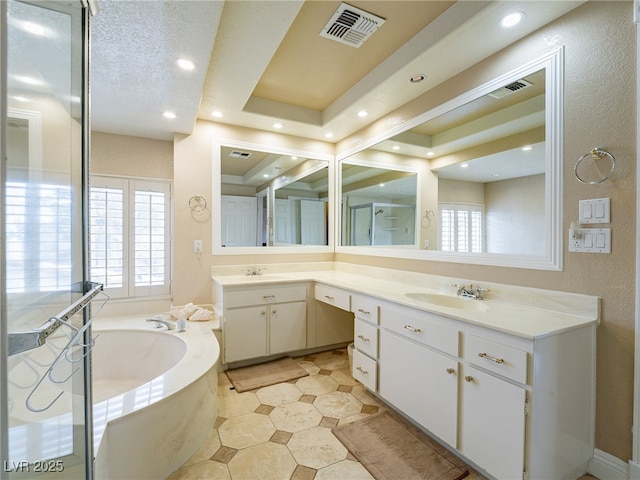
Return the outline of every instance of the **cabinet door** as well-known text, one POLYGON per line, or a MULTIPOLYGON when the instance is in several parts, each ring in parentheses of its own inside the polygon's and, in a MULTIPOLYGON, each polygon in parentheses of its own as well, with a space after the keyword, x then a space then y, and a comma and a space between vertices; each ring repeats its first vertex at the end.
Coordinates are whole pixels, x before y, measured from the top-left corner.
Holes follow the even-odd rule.
POLYGON ((462 432, 460 450, 470 459, 486 470, 493 476, 499 479, 522 479, 524 464, 525 415, 526 393, 525 389, 466 365, 464 371, 462 413, 462 432))
POLYGON ((269 306, 257 306, 230 310, 226 311, 224 319, 224 328, 225 362, 227 363, 246 359, 259 357, 267 355, 267 313, 269 306))
POLYGON ((457 375, 458 363, 454 360, 383 330, 381 330, 379 342, 380 357, 379 366, 379 391, 381 396, 451 446, 456 446, 457 418, 458 409, 457 398, 457 375))
POLYGON ((270 324, 269 331, 270 332, 269 353, 273 354, 303 349, 306 348, 306 301, 269 305, 270 324))

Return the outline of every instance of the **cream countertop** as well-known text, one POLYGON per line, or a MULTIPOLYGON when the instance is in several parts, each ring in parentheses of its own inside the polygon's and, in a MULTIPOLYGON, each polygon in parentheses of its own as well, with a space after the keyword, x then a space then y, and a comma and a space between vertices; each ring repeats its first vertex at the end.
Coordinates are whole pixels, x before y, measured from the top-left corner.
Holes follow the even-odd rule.
MULTIPOLYGON (((389 269, 327 262, 307 265, 312 269, 302 270, 304 264, 288 265, 268 265, 266 274, 253 276, 234 273, 246 271, 246 266, 212 268, 212 278, 218 287, 234 287, 277 284, 296 282, 314 282, 374 297, 400 305, 438 314, 468 323, 529 339, 534 339, 597 323, 599 319, 599 297, 483 282, 478 282, 389 269), (467 300, 471 302, 482 302, 482 306, 473 305, 473 309, 447 307, 409 298, 406 293, 433 293, 455 297, 456 288, 451 284, 471 284, 490 289, 485 300, 467 300)), ((221 305, 221 299, 214 299, 217 306, 221 305)))

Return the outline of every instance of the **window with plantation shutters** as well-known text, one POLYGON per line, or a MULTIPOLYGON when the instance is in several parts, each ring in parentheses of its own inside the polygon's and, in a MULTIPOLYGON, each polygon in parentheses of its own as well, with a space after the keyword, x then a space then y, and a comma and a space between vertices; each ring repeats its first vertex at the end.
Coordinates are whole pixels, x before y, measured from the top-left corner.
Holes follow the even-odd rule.
POLYGON ((92 281, 102 283, 109 294, 116 297, 133 297, 166 295, 170 293, 170 224, 170 184, 166 182, 146 180, 96 176, 91 178, 90 199, 90 276, 92 281))
POLYGON ((440 220, 438 233, 440 250, 451 252, 467 252, 476 253, 484 251, 484 209, 482 205, 466 204, 443 204, 439 204, 439 216, 440 220))

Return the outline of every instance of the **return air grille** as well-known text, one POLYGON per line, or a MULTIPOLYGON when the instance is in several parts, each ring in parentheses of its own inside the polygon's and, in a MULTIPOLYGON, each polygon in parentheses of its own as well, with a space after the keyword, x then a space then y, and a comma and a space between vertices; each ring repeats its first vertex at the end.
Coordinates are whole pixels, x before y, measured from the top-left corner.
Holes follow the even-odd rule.
POLYGON ((320 36, 334 40, 344 44, 358 48, 384 23, 385 19, 379 17, 347 4, 343 2, 338 9, 324 27, 320 36))
POLYGON ((498 99, 506 97, 526 88, 533 86, 533 84, 523 79, 521 79, 498 89, 490 93, 489 92, 489 96, 498 99))
POLYGON ((248 152, 236 151, 231 151, 228 155, 229 157, 236 158, 247 158, 252 154, 248 152))

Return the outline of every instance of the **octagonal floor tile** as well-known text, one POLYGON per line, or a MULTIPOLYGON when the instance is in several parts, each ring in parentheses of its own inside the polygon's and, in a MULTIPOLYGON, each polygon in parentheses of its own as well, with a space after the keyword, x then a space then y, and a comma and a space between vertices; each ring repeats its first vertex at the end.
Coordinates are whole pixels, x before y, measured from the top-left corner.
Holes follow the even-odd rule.
POLYGON ((270 413, 270 417, 273 423, 278 430, 294 433, 309 428, 319 426, 322 416, 312 404, 301 402, 296 402, 277 407, 270 413))
POLYGON ((338 383, 332 377, 324 375, 316 375, 312 376, 304 377, 295 382, 297 387, 304 394, 314 395, 316 396, 335 391, 338 387, 338 383))
POLYGON ((218 431, 222 445, 237 449, 241 449, 255 445, 269 440, 276 430, 268 416, 256 413, 253 413, 231 418, 221 425, 218 431))
POLYGON ((338 354, 331 352, 325 352, 317 355, 314 361, 315 364, 322 369, 329 370, 336 370, 349 367, 348 358, 346 355, 338 354))
POLYGON ((288 480, 293 473, 296 467, 296 463, 286 446, 270 442, 266 442, 243 450, 239 451, 229 463, 228 466, 232 478, 237 479, 268 480, 288 480))
POLYGON ((278 406, 297 401, 302 396, 302 392, 294 385, 289 383, 281 383, 274 385, 264 387, 256 391, 256 394, 259 400, 264 404, 274 406, 278 406))
POLYGON ((337 479, 346 480, 374 480, 374 477, 358 462, 350 460, 344 460, 321 469, 317 471, 314 480, 333 480, 337 479))
POLYGON ((318 411, 325 416, 340 419, 360 413, 362 409, 362 403, 349 393, 336 391, 318 396, 315 400, 313 404, 318 410, 318 411))
POLYGON ((354 379, 349 368, 343 368, 335 370, 331 373, 331 377, 335 379, 340 385, 356 386, 360 383, 354 379))
POLYGON ((314 427, 293 434, 287 445, 293 456, 298 463, 304 466, 319 469, 343 460, 347 457, 347 450, 331 432, 328 428, 320 427, 314 427))
POLYGON ((253 412, 261 404, 254 392, 248 392, 240 393, 234 392, 234 393, 220 396, 219 417, 230 418, 253 412))

